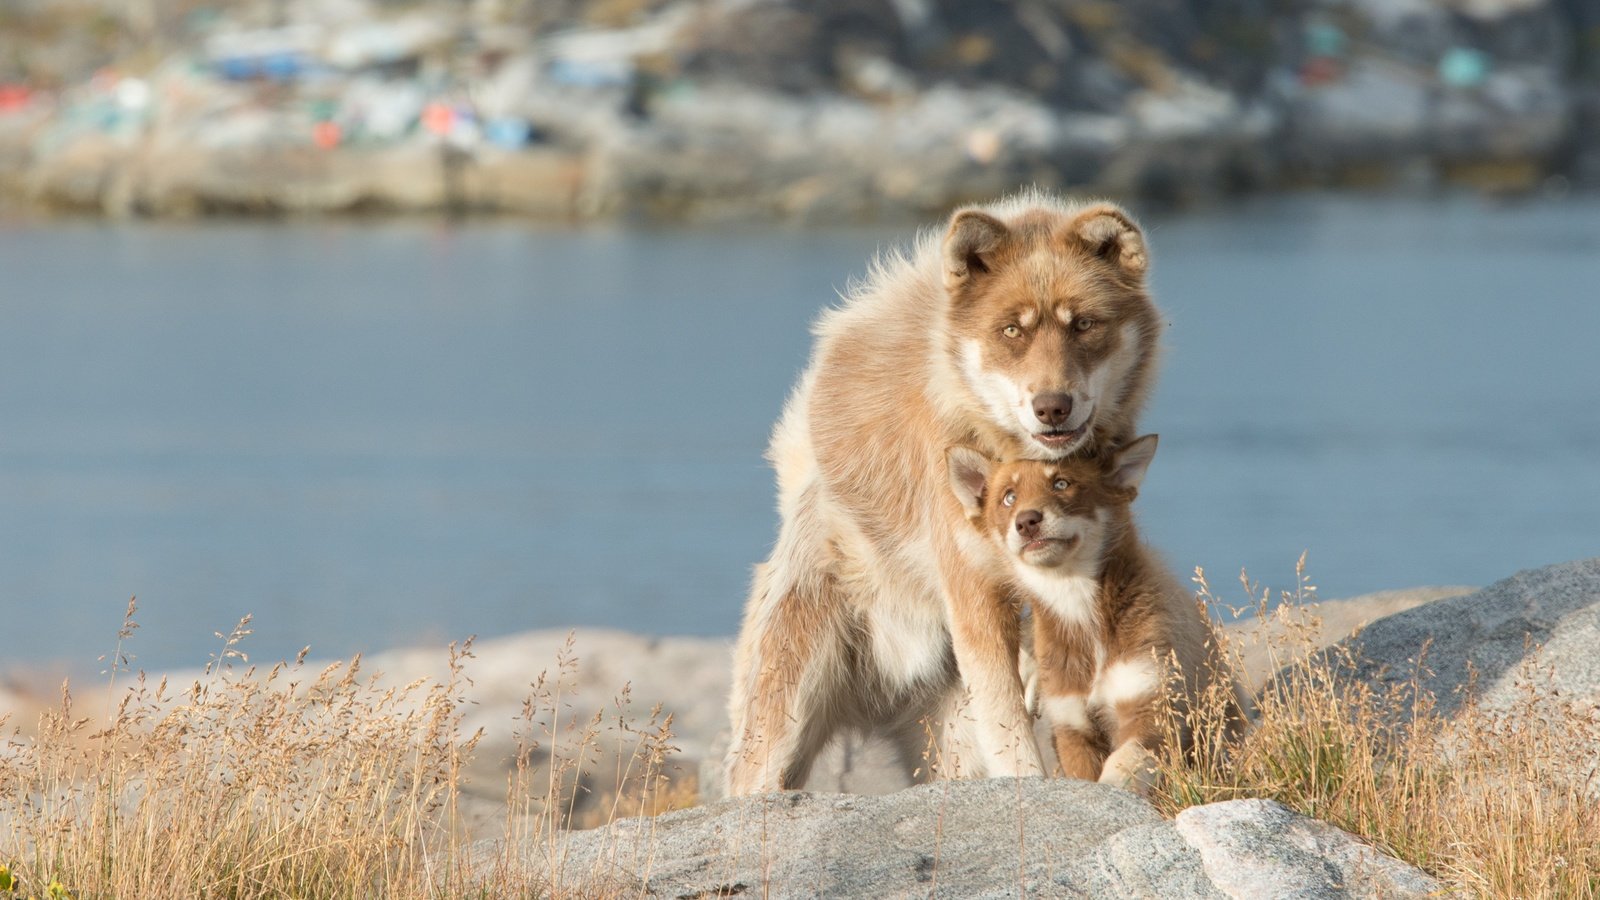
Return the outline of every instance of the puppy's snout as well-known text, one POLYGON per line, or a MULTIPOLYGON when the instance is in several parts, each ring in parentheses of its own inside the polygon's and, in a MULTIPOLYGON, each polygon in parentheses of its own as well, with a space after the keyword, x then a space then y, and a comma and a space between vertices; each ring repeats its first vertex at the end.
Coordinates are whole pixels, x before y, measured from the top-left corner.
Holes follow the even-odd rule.
POLYGON ((1059 427, 1065 425, 1072 411, 1073 399, 1070 394, 1058 392, 1037 394, 1033 399, 1033 411, 1040 422, 1051 427, 1059 427))
POLYGON ((1037 538, 1044 515, 1038 510, 1030 509, 1018 513, 1015 520, 1015 528, 1021 536, 1030 540, 1037 538))

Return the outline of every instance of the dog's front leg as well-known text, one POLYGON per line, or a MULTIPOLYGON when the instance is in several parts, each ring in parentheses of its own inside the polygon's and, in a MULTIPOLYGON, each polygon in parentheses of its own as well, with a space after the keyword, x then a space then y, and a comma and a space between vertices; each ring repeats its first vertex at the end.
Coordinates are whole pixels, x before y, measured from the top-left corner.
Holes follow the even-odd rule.
POLYGON ((982 575, 957 559, 946 558, 942 579, 956 663, 971 702, 967 712, 973 717, 981 767, 990 776, 1043 775, 1042 758, 1033 734, 1032 720, 1025 707, 1023 689, 1017 668, 1020 639, 1020 615, 1004 585, 982 575))

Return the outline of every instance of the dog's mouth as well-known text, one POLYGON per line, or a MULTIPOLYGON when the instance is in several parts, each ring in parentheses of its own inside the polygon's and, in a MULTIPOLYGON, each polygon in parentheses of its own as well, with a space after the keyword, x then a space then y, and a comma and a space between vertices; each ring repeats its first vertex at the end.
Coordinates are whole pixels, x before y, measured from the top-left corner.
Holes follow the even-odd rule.
POLYGON ((1033 433, 1032 437, 1043 446, 1055 450, 1060 450, 1074 446, 1087 432, 1090 420, 1086 419, 1083 424, 1074 429, 1054 429, 1033 433))
POLYGON ((1062 537, 1044 536, 1027 541, 1017 551, 1017 556, 1025 561, 1043 561, 1039 559, 1066 555, 1075 547, 1079 540, 1077 535, 1062 537))

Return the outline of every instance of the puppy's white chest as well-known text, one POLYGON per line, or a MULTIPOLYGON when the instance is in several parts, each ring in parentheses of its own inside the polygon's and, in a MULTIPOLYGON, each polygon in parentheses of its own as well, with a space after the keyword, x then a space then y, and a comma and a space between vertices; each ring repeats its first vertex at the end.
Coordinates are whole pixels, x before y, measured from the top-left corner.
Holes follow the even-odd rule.
POLYGON ((1017 573, 1019 580, 1034 596, 1035 600, 1053 613, 1067 624, 1087 629, 1092 634, 1098 635, 1099 622, 1098 601, 1100 586, 1098 579, 1087 575, 1046 573, 1029 566, 1018 566, 1017 573))

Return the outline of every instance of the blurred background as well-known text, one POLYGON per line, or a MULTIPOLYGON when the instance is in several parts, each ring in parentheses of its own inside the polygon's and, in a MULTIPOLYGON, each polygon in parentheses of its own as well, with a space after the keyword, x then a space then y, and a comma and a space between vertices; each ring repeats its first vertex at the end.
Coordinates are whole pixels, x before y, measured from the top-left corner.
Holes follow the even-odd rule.
POLYGON ((1155 295, 1170 321, 1163 377, 1143 425, 1164 439, 1138 510, 1147 535, 1176 570, 1291 587, 1301 551, 1324 597, 1431 584, 1485 584, 1525 568, 1600 552, 1600 6, 1589 0, 1037 0, 975 4, 944 0, 259 0, 0 0, 0 614, 9 627, 0 667, 92 671, 112 648, 128 596, 140 596, 136 666, 201 665, 240 616, 254 613, 253 655, 273 660, 309 645, 320 656, 548 627, 605 625, 652 633, 733 634, 752 564, 765 557, 777 527, 765 437, 809 351, 808 325, 879 249, 903 243, 955 206, 1033 184, 1124 201, 1150 230, 1155 295))

